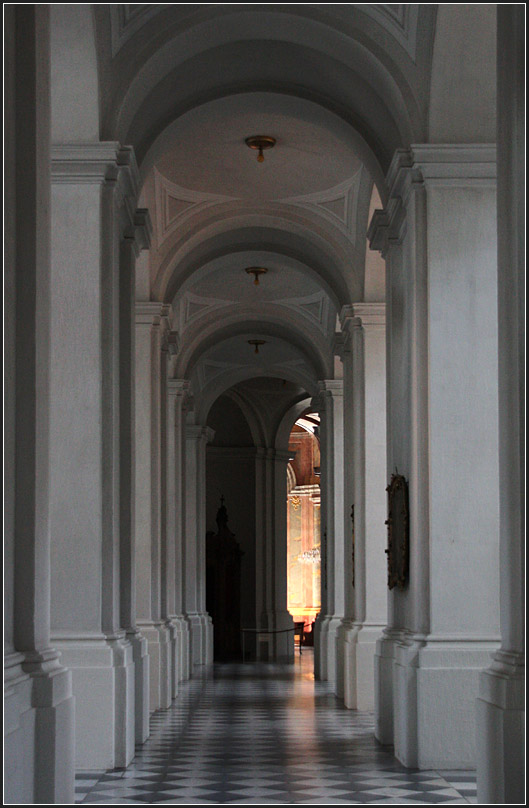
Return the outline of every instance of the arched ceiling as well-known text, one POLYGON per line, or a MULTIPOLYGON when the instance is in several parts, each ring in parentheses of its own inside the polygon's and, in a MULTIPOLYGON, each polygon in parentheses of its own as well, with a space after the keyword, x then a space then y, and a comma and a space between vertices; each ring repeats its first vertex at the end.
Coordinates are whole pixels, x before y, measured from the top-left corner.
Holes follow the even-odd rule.
MULTIPOLYGON (((144 188, 139 205, 149 209, 154 228, 147 268, 149 299, 171 304, 173 329, 178 332, 179 351, 172 368, 177 375, 191 380, 197 416, 202 422, 214 400, 230 387, 256 377, 284 379, 312 396, 320 379, 334 377, 333 345, 340 307, 364 299, 367 219, 375 183, 384 199, 384 175, 394 150, 413 139, 422 139, 430 52, 426 45, 432 37, 435 14, 426 7, 349 5, 94 5, 99 65, 101 137, 134 146, 144 188), (244 138, 260 134, 274 136, 276 144, 259 164, 244 138), (245 272, 247 266, 266 266, 268 271, 257 287, 245 272), (247 343, 252 337, 266 340, 258 355, 247 343)), ((369 283, 383 295, 385 288, 369 283)))
POLYGON ((494 135, 493 94, 487 76, 493 74, 493 46, 478 57, 475 49, 494 40, 494 7, 423 4, 96 4, 91 7, 65 4, 51 7, 52 143, 79 144, 92 140, 113 141, 134 149, 143 185, 139 206, 148 208, 154 226, 149 256, 138 261, 138 299, 170 303, 179 350, 171 365, 174 371, 192 380, 196 402, 260 372, 289 380, 310 392, 321 378, 333 378, 335 329, 341 307, 354 302, 384 300, 384 267, 379 258, 366 258, 366 232, 370 208, 387 202, 385 176, 395 150, 422 142, 464 142, 494 135), (257 134, 272 135, 278 142, 261 165, 243 143, 246 137, 257 134), (262 335, 269 342, 258 366, 250 363, 244 339, 262 335), (245 266, 264 264, 270 270, 257 288, 244 272, 245 266))

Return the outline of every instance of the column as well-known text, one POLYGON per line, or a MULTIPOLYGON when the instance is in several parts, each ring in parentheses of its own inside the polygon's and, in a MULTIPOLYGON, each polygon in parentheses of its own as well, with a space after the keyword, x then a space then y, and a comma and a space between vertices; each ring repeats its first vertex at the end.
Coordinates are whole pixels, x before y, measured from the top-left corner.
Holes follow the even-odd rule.
POLYGON ((119 248, 127 199, 133 206, 137 191, 130 151, 114 143, 55 145, 52 150, 52 324, 50 350, 52 356, 50 425, 51 471, 50 517, 52 537, 52 634, 66 664, 72 669, 76 711, 76 759, 78 767, 99 769, 128 765, 134 753, 134 666, 131 645, 120 625, 120 525, 119 248))
POLYGON ((525 795, 525 753, 524 570, 524 430, 525 318, 524 314, 525 286, 524 238, 525 230, 524 146, 525 140, 524 34, 525 23, 523 6, 498 6, 498 297, 499 365, 500 593, 501 647, 486 670, 481 674, 477 714, 478 757, 477 764, 479 803, 523 803, 525 795))
POLYGON ((173 698, 177 695, 178 683, 189 677, 189 626, 183 614, 182 601, 182 542, 184 521, 183 516, 184 506, 183 485, 184 477, 183 473, 184 445, 183 432, 185 416, 185 400, 188 394, 189 384, 187 380, 169 378, 167 382, 167 417, 166 460, 167 464, 166 479, 166 501, 167 515, 166 519, 167 549, 166 561, 167 573, 167 602, 168 622, 172 635, 172 676, 173 698))
POLYGON ((390 192, 387 212, 376 212, 369 231, 373 246, 381 243, 388 254, 388 479, 395 469, 409 481, 410 570, 407 586, 390 590, 389 628, 377 649, 377 736, 386 743, 390 721, 382 716, 384 709, 392 712, 395 755, 406 765, 422 768, 472 768, 476 760, 475 705, 480 671, 498 645, 499 481, 498 477, 497 326, 490 316, 497 303, 495 149, 485 145, 423 145, 396 153, 387 179, 390 192), (388 689, 379 687, 382 681, 392 679, 388 689), (392 693, 392 706, 387 703, 388 691, 392 693))
POLYGON ((50 531, 48 503, 50 490, 49 425, 50 382, 50 182, 49 8, 45 6, 7 6, 5 14, 6 104, 5 161, 6 214, 5 225, 5 384, 5 460, 6 466, 5 501, 4 708, 5 803, 74 803, 74 705, 71 676, 50 640, 50 531))
POLYGON ((206 444, 214 438, 214 432, 210 428, 189 423, 185 427, 186 446, 185 451, 186 472, 185 513, 185 533, 183 545, 184 593, 184 614, 189 625, 190 637, 190 664, 191 674, 196 666, 212 664, 213 660, 213 625, 205 607, 205 580, 206 572, 205 543, 206 471, 205 466, 206 444))
POLYGON ((326 644, 327 634, 322 631, 328 613, 327 560, 327 496, 322 493, 326 485, 327 472, 325 459, 327 455, 326 420, 325 400, 320 393, 312 399, 311 404, 313 411, 318 412, 320 417, 320 426, 318 432, 318 437, 320 444, 320 551, 321 558, 320 573, 320 611, 316 618, 313 628, 314 636, 314 678, 325 681, 327 677, 327 648, 326 644))
POLYGON ((137 625, 148 643, 150 678, 150 711, 168 707, 171 701, 170 634, 162 618, 161 587, 162 542, 161 533, 161 357, 162 332, 166 331, 169 306, 154 302, 136 302, 136 323, 135 456, 135 501, 137 625))
MULTIPOLYGON (((261 572, 260 592, 262 597, 260 611, 262 628, 279 632, 268 637, 268 648, 267 659, 278 661, 292 660, 294 651, 293 620, 287 609, 287 496, 286 492, 287 466, 292 457, 291 453, 267 447, 257 458, 257 462, 261 467, 260 472, 256 477, 257 486, 256 495, 256 514, 265 513, 260 537, 261 558, 256 560, 256 570, 261 572)), ((257 609, 259 614, 259 603, 257 609)))
POLYGON ((136 211, 132 222, 125 232, 120 247, 120 343, 119 347, 120 361, 119 367, 120 379, 120 622, 132 647, 134 664, 135 712, 135 744, 142 744, 149 735, 149 659, 147 642, 136 627, 136 547, 135 524, 135 298, 135 265, 141 251, 149 248, 152 227, 148 211, 143 209, 136 211))
POLYGON ((322 530, 326 538, 326 547, 322 549, 322 562, 324 566, 327 590, 326 595, 326 613, 319 628, 320 640, 321 668, 320 676, 330 682, 334 690, 340 686, 340 670, 343 670, 343 659, 339 656, 343 649, 343 644, 339 647, 337 643, 337 633, 344 615, 344 491, 344 443, 343 420, 343 380, 326 380, 319 383, 320 394, 325 401, 325 421, 321 453, 321 466, 326 468, 322 480, 321 499, 326 502, 325 513, 325 526, 322 530))
POLYGON ((386 498, 384 487, 386 470, 385 307, 384 303, 358 303, 343 308, 341 314, 342 329, 346 335, 344 361, 345 505, 345 615, 340 632, 344 645, 344 703, 349 709, 374 710, 374 658, 376 643, 384 627, 386 618, 386 564, 384 551, 386 544, 386 498))

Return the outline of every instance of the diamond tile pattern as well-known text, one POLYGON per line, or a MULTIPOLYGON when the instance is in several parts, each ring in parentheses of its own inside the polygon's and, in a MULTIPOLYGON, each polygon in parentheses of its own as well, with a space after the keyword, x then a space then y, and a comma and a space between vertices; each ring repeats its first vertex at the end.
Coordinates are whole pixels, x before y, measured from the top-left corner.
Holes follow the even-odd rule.
POLYGON ((224 664, 180 686, 180 693, 170 709, 152 714, 150 736, 126 770, 76 774, 76 802, 102 804, 342 804, 428 803, 461 804, 476 802, 475 772, 418 771, 406 769, 391 755, 391 749, 378 745, 373 736, 373 714, 346 710, 329 691, 327 684, 313 681, 311 654, 306 653, 292 665, 224 664))

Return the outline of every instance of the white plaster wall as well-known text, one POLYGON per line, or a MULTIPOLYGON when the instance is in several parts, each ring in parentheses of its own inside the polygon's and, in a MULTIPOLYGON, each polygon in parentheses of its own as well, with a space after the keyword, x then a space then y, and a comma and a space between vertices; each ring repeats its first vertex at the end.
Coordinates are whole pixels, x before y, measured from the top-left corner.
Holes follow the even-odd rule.
POLYGON ((101 551, 102 515, 101 443, 93 437, 101 434, 101 389, 93 381, 100 378, 101 328, 100 313, 101 309, 99 268, 100 256, 100 185, 60 185, 52 186, 52 279, 50 352, 52 356, 51 383, 53 394, 50 412, 50 516, 51 542, 51 622, 54 630, 101 631, 101 598, 102 558, 101 551))
POLYGON ((496 4, 438 4, 430 90, 429 123, 429 141, 435 143, 487 143, 496 141, 496 91, 494 79, 496 67, 496 4))
POLYGON ((97 63, 91 5, 87 4, 52 4, 50 8, 51 30, 51 75, 52 143, 84 143, 99 140, 99 109, 97 63))
POLYGON ((441 189, 431 188, 428 199, 430 225, 428 230, 429 282, 428 286, 430 381, 429 393, 431 562, 431 632, 495 635, 499 632, 498 544, 499 540, 497 350, 497 321, 494 315, 497 305, 496 252, 496 202, 494 189, 441 189))
POLYGON ((385 332, 382 326, 373 332, 369 327, 364 327, 364 347, 366 359, 364 366, 366 399, 365 406, 366 461, 365 470, 365 550, 366 622, 381 624, 386 622, 387 605, 386 564, 383 549, 386 544, 386 496, 384 490, 384 485, 386 470, 386 445, 385 422, 386 400, 385 357, 385 332))

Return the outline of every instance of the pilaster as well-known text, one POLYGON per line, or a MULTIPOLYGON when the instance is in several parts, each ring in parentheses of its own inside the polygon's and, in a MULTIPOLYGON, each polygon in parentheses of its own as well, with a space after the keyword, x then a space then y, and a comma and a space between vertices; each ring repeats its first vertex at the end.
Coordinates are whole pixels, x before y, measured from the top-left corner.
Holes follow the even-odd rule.
POLYGON ((49 418, 52 389, 49 343, 51 326, 49 233, 50 229, 50 37, 49 6, 17 6, 5 9, 5 203, 5 393, 5 509, 4 536, 5 561, 4 620, 4 727, 5 799, 8 804, 65 803, 74 801, 74 704, 71 675, 62 664, 50 638, 50 465, 49 418))
POLYGON ((52 277, 51 381, 53 394, 50 416, 51 477, 50 517, 52 536, 52 632, 63 659, 72 669, 74 694, 77 698, 76 760, 79 767, 96 769, 127 765, 134 753, 135 727, 133 648, 121 626, 126 583, 120 584, 120 565, 123 560, 125 520, 125 480, 121 466, 128 457, 120 421, 123 411, 120 364, 124 348, 120 296, 123 282, 122 241, 134 215, 138 186, 133 151, 116 143, 55 144, 52 148, 52 277), (83 356, 83 368, 79 373, 78 357, 83 356))
POLYGON ((135 303, 136 332, 135 337, 136 378, 135 383, 135 428, 136 450, 135 477, 135 520, 137 561, 136 572, 137 624, 148 645, 150 676, 150 711, 168 707, 172 700, 171 637, 162 614, 162 459, 162 374, 165 370, 162 354, 162 343, 165 335, 170 329, 171 308, 166 304, 148 301, 135 303))
POLYGON ((478 803, 524 803, 525 795, 525 488, 524 484, 525 444, 524 408, 525 402, 525 174, 525 9, 518 5, 498 6, 497 50, 498 202, 498 308, 500 543, 499 547, 501 648, 481 676, 477 712, 478 757, 477 763, 478 803))
POLYGON ((376 723, 379 740, 394 742, 396 755, 405 765, 423 768, 465 768, 475 764, 475 735, 472 708, 480 665, 497 646, 498 630, 494 594, 497 590, 498 514, 497 426, 497 330, 487 315, 496 303, 495 215, 495 149, 486 145, 446 145, 421 144, 396 153, 388 175, 390 197, 386 211, 375 213, 369 231, 371 246, 384 252, 387 265, 387 325, 388 481, 395 468, 409 481, 410 525, 410 576, 406 588, 389 592, 388 627, 379 644, 376 660, 376 723), (392 694, 393 707, 388 710, 388 694, 392 694))
POLYGON ((170 377, 167 381, 167 422, 166 459, 167 513, 166 520, 167 542, 167 555, 168 623, 172 637, 172 679, 173 697, 176 696, 179 682, 189 677, 189 626, 183 614, 182 597, 183 548, 182 543, 184 532, 184 489, 185 471, 184 467, 185 447, 184 427, 185 417, 185 405, 189 389, 189 381, 170 377))
POLYGON ((386 448, 385 363, 385 304, 360 302, 343 308, 340 317, 345 338, 344 359, 344 413, 345 455, 345 614, 339 633, 339 640, 343 645, 343 688, 338 694, 350 709, 374 710, 374 664, 375 644, 385 624, 386 589, 385 532, 382 527, 385 517, 385 495, 380 481, 385 478, 386 448))
POLYGON ((184 589, 183 596, 184 614, 189 625, 190 641, 190 664, 191 672, 198 666, 211 664, 213 660, 213 626, 205 605, 205 578, 206 574, 205 541, 206 526, 205 513, 205 482, 206 478, 205 457, 205 446, 214 438, 214 432, 208 427, 188 423, 185 427, 186 492, 185 497, 185 534, 183 544, 184 589))
POLYGON ((120 572, 120 623, 126 632, 126 637, 132 646, 134 667, 135 715, 135 743, 143 743, 149 735, 149 705, 150 697, 148 643, 138 630, 136 624, 136 542, 135 519, 135 316, 135 278, 136 262, 142 251, 149 248, 152 227, 148 210, 139 209, 132 213, 129 205, 123 205, 124 221, 119 253, 119 431, 120 455, 119 461, 120 483, 119 497, 120 515, 120 543, 119 550, 120 572))
POLYGON ((256 570, 261 573, 257 588, 258 595, 257 606, 261 628, 286 632, 268 637, 267 661, 291 660, 293 656, 294 633, 287 630, 294 628, 292 617, 287 609, 287 531, 286 472, 287 464, 292 458, 292 454, 278 449, 266 448, 258 452, 256 459, 256 510, 257 522, 256 527, 257 545, 262 555, 256 559, 256 570))
POLYGON ((322 549, 323 576, 326 587, 326 613, 319 624, 320 662, 320 676, 330 682, 335 690, 341 686, 343 665, 339 655, 342 648, 338 648, 337 633, 344 615, 344 579, 343 570, 344 548, 344 442, 343 419, 343 380, 326 380, 319 383, 320 395, 325 403, 324 407, 325 415, 321 433, 322 445, 321 453, 322 459, 321 465, 325 470, 321 478, 321 498, 326 504, 322 514, 326 521, 322 523, 322 531, 324 538, 322 549))

